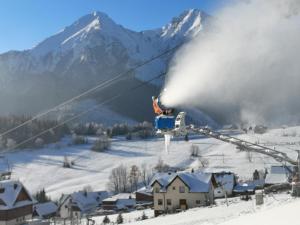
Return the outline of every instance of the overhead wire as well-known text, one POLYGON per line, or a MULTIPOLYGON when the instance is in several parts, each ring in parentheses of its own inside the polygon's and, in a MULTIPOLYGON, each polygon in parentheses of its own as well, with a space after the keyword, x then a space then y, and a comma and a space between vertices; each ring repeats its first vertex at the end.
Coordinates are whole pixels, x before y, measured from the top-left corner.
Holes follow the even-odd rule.
POLYGON ((118 98, 130 92, 142 87, 143 86, 150 83, 155 80, 160 78, 166 75, 166 72, 164 72, 155 77, 143 82, 140 84, 128 89, 123 91, 120 93, 98 104, 93 106, 88 109, 83 111, 72 117, 61 122, 56 125, 41 132, 15 145, 8 149, 6 149, 6 151, 10 151, 19 147, 29 142, 34 139, 39 137, 44 134, 64 125, 86 114, 95 110, 101 106, 108 104, 118 98))
POLYGON ((174 51, 183 45, 183 43, 179 43, 179 44, 171 48, 170 48, 163 52, 146 60, 131 68, 124 72, 121 72, 116 75, 112 78, 101 83, 65 101, 43 112, 39 113, 31 118, 20 124, 1 133, 0 132, 0 137, 2 137, 34 121, 48 114, 53 111, 71 103, 83 97, 88 95, 97 90, 100 90, 111 85, 127 74, 129 74, 134 71, 144 66, 145 65, 150 63, 161 57, 170 53, 174 51))

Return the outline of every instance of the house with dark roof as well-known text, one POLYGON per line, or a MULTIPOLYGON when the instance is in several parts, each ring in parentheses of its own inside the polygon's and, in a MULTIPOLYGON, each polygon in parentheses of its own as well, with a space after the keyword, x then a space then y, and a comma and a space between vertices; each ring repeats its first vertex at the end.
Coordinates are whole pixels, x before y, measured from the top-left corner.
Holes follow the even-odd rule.
POLYGON ((103 200, 102 205, 102 209, 105 210, 112 210, 116 211, 129 210, 134 208, 136 204, 136 200, 134 194, 128 193, 119 193, 119 194, 112 196, 103 200))
POLYGON ((153 195, 152 188, 150 187, 143 187, 141 188, 135 192, 136 202, 139 205, 149 205, 151 206, 153 202, 153 195))
POLYGON ((59 216, 64 219, 72 217, 73 218, 80 218, 84 215, 88 215, 88 214, 93 212, 102 205, 102 200, 108 197, 109 195, 107 191, 90 192, 84 191, 79 191, 68 195, 62 195, 62 196, 59 201, 58 212, 59 216))
POLYGON ((52 217, 55 217, 57 212, 58 206, 53 202, 44 202, 46 203, 41 203, 34 205, 33 212, 33 217, 37 217, 41 219, 48 219, 52 217))
POLYGON ((193 172, 179 172, 177 173, 165 173, 157 174, 152 181, 151 185, 153 189, 153 193, 154 205, 155 216, 168 212, 172 212, 180 210, 185 210, 189 208, 211 205, 214 201, 214 189, 217 185, 214 177, 211 173, 193 172))
POLYGON ((33 206, 36 202, 20 181, 6 180, 4 181, 0 181, 0 225, 16 225, 23 224, 28 220, 32 219, 33 206))

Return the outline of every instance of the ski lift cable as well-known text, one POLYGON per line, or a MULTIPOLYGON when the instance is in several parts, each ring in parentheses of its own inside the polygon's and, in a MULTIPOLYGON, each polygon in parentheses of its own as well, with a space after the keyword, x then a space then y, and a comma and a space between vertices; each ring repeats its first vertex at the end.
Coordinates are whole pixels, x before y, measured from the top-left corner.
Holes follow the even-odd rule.
POLYGON ((140 84, 126 90, 96 105, 86 110, 85 110, 70 118, 65 120, 58 124, 39 133, 25 140, 6 150, 6 151, 10 151, 17 148, 42 135, 66 124, 67 123, 72 121, 87 114, 87 113, 91 112, 95 110, 101 106, 111 103, 111 102, 120 97, 125 95, 130 92, 140 88, 143 86, 144 86, 149 83, 166 75, 166 72, 163 72, 157 76, 145 81, 140 84))
POLYGON ((83 97, 88 95, 97 90, 100 90, 111 85, 122 77, 129 74, 134 71, 166 55, 174 51, 179 48, 184 44, 182 43, 179 44, 159 54, 148 59, 141 63, 127 70, 128 71, 118 73, 114 78, 105 81, 83 92, 78 95, 71 98, 51 108, 34 116, 30 119, 8 130, 1 133, 0 132, 0 137, 2 137, 26 125, 31 123, 31 122, 48 114, 53 111, 71 103, 83 97))

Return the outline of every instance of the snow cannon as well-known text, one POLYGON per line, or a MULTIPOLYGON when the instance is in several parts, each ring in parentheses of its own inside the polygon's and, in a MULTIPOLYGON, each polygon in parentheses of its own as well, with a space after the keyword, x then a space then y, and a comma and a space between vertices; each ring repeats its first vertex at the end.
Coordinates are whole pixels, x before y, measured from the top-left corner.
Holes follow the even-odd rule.
POLYGON ((160 115, 155 118, 155 128, 158 134, 169 134, 173 136, 183 136, 187 134, 187 132, 185 122, 185 117, 186 113, 184 112, 180 112, 177 116, 177 117, 169 115, 160 115))
POLYGON ((175 127, 175 118, 174 116, 160 115, 155 118, 155 128, 156 130, 165 131, 173 130, 175 127))

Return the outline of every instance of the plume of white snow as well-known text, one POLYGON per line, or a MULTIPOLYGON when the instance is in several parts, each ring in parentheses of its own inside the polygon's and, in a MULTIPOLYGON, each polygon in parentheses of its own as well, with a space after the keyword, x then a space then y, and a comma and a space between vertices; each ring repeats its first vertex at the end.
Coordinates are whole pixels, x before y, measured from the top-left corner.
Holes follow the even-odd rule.
POLYGON ((299 0, 251 0, 247 1, 238 1, 233 5, 224 8, 216 14, 216 18, 211 30, 205 34, 198 36, 180 50, 176 55, 171 65, 166 82, 166 91, 162 96, 162 102, 168 106, 181 106, 194 105, 213 114, 231 121, 238 119, 249 122, 270 122, 285 123, 295 121, 300 122, 300 40, 300 17, 298 13, 300 6, 299 0))

